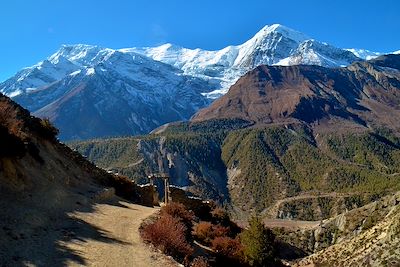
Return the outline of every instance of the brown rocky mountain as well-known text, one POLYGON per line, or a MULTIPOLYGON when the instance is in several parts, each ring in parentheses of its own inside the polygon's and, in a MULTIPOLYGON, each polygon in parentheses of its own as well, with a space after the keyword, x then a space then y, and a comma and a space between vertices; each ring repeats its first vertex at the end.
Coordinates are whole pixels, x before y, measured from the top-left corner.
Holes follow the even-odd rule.
POLYGON ((308 66, 302 65, 285 67, 281 66, 259 66, 245 75, 232 86, 227 94, 217 100, 210 106, 199 111, 191 120, 202 121, 210 119, 231 118, 240 118, 262 124, 300 122, 310 123, 314 125, 331 125, 337 129, 337 121, 343 122, 347 125, 362 127, 378 124, 396 128, 400 127, 398 119, 400 112, 400 55, 387 55, 367 62, 357 62, 347 67, 331 69, 317 66, 308 66))

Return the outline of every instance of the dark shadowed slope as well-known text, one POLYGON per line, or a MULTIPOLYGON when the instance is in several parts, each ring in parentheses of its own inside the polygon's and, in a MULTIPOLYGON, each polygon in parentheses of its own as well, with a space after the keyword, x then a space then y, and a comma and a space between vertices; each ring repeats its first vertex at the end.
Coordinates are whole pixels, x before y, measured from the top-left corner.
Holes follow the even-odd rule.
MULTIPOLYGON (((119 195, 135 198, 134 185, 130 182, 108 174, 87 161, 81 156, 56 140, 57 130, 46 121, 31 117, 29 112, 19 106, 3 95, 0 95, 0 252, 1 266, 65 266, 67 261, 85 265, 85 256, 65 246, 70 240, 94 240, 107 243, 123 244, 125 242, 110 235, 104 230, 71 215, 74 211, 92 212, 94 204, 105 196, 112 195, 111 189, 105 189, 113 186, 119 195)), ((120 205, 116 202, 112 205, 120 205)))

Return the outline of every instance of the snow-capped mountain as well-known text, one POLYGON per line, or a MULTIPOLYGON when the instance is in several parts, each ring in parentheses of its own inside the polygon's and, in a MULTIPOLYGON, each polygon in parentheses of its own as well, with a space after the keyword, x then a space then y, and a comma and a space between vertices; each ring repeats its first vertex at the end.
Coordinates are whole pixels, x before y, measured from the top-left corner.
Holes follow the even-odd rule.
POLYGON ((358 57, 362 59, 368 60, 373 59, 379 56, 383 55, 383 53, 378 52, 374 52, 364 49, 356 49, 350 48, 352 49, 345 49, 351 52, 358 57))
POLYGON ((211 81, 217 88, 210 93, 204 94, 208 97, 214 99, 226 93, 231 85, 235 83, 245 73, 259 65, 288 65, 309 64, 330 67, 346 66, 359 59, 354 53, 312 39, 304 34, 279 24, 275 24, 263 28, 249 40, 242 44, 234 46, 229 46, 220 50, 212 51, 197 49, 189 49, 169 44, 162 45, 157 47, 133 48, 122 49, 121 51, 128 52, 134 52, 142 54, 154 59, 174 66, 181 69, 186 74, 211 81))
POLYGON ((96 46, 80 45, 67 46, 67 44, 47 59, 29 68, 22 70, 13 77, 0 85, 2 92, 13 96, 13 99, 40 117, 48 117, 61 129, 59 137, 65 140, 72 139, 83 139, 106 136, 114 136, 129 135, 148 132, 157 127, 170 121, 187 120, 200 108, 206 106, 209 102, 201 93, 205 92, 209 86, 207 82, 201 79, 185 75, 178 69, 171 66, 134 53, 123 53, 116 50, 100 48, 96 46))
POLYGON ((177 120, 187 120, 199 109, 209 104, 211 100, 223 95, 245 73, 261 64, 274 65, 286 65, 309 64, 330 67, 344 66, 375 54, 365 50, 351 50, 341 49, 315 40, 299 32, 278 24, 274 24, 263 28, 250 39, 242 44, 228 46, 220 50, 214 51, 199 49, 190 49, 168 44, 156 47, 128 48, 118 50, 88 45, 64 45, 53 55, 31 67, 25 68, 9 79, 0 84, 0 92, 6 94, 37 115, 44 117, 50 117, 61 130, 61 139, 82 139, 105 136, 128 135, 145 133, 165 123, 177 120))

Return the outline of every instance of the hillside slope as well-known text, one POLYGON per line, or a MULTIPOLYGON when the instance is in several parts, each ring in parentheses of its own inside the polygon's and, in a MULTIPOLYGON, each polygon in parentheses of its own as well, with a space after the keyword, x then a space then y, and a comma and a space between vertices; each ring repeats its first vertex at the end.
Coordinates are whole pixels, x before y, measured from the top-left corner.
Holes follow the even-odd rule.
MULTIPOLYGON (((195 194, 205 198, 211 198, 230 202, 239 214, 245 215, 254 210, 261 212, 280 199, 308 192, 350 192, 364 195, 383 194, 387 191, 399 189, 400 157, 400 139, 389 130, 379 129, 358 132, 314 134, 308 126, 300 124, 281 126, 248 127, 249 124, 239 120, 212 120, 204 122, 195 122, 171 125, 162 132, 150 136, 79 142, 68 144, 101 166, 122 173, 142 183, 148 182, 143 178, 149 173, 161 171, 168 172, 171 177, 171 184, 183 187, 195 194)), ((289 217, 297 217, 292 209, 282 210, 289 217)), ((349 199, 351 204, 361 205, 365 203, 349 199)), ((323 219, 336 213, 324 212, 323 219)), ((321 218, 316 213, 307 217, 321 218)), ((337 212, 343 211, 346 207, 341 207, 337 212)))
POLYGON ((314 230, 313 236, 315 236, 316 248, 317 252, 293 264, 292 266, 398 266, 400 262, 400 192, 383 198, 370 204, 364 206, 350 211, 325 221, 314 230))
MULTIPOLYGON (((134 184, 130 181, 123 178, 111 175, 95 166, 86 160, 80 155, 57 141, 56 136, 57 130, 46 121, 30 116, 29 112, 0 94, 0 250, 1 266, 63 266, 71 264, 86 264, 86 255, 78 252, 73 248, 66 245, 78 241, 91 240, 101 243, 113 244, 118 246, 122 241, 88 221, 73 216, 77 211, 87 215, 95 211, 94 205, 111 197, 114 193, 132 200, 137 199, 138 193, 134 184)), ((110 207, 121 205, 117 202, 110 203, 110 207)))

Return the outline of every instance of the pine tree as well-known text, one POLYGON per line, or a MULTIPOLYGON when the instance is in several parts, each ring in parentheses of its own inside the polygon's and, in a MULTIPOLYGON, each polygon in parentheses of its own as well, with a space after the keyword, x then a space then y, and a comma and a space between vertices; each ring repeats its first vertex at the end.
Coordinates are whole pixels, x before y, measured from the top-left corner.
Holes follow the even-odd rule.
POLYGON ((244 254, 246 259, 250 266, 260 267, 269 266, 275 266, 276 261, 274 256, 276 255, 274 247, 275 237, 271 230, 265 227, 262 223, 259 217, 252 217, 249 222, 249 228, 241 234, 241 241, 244 247, 244 254))

